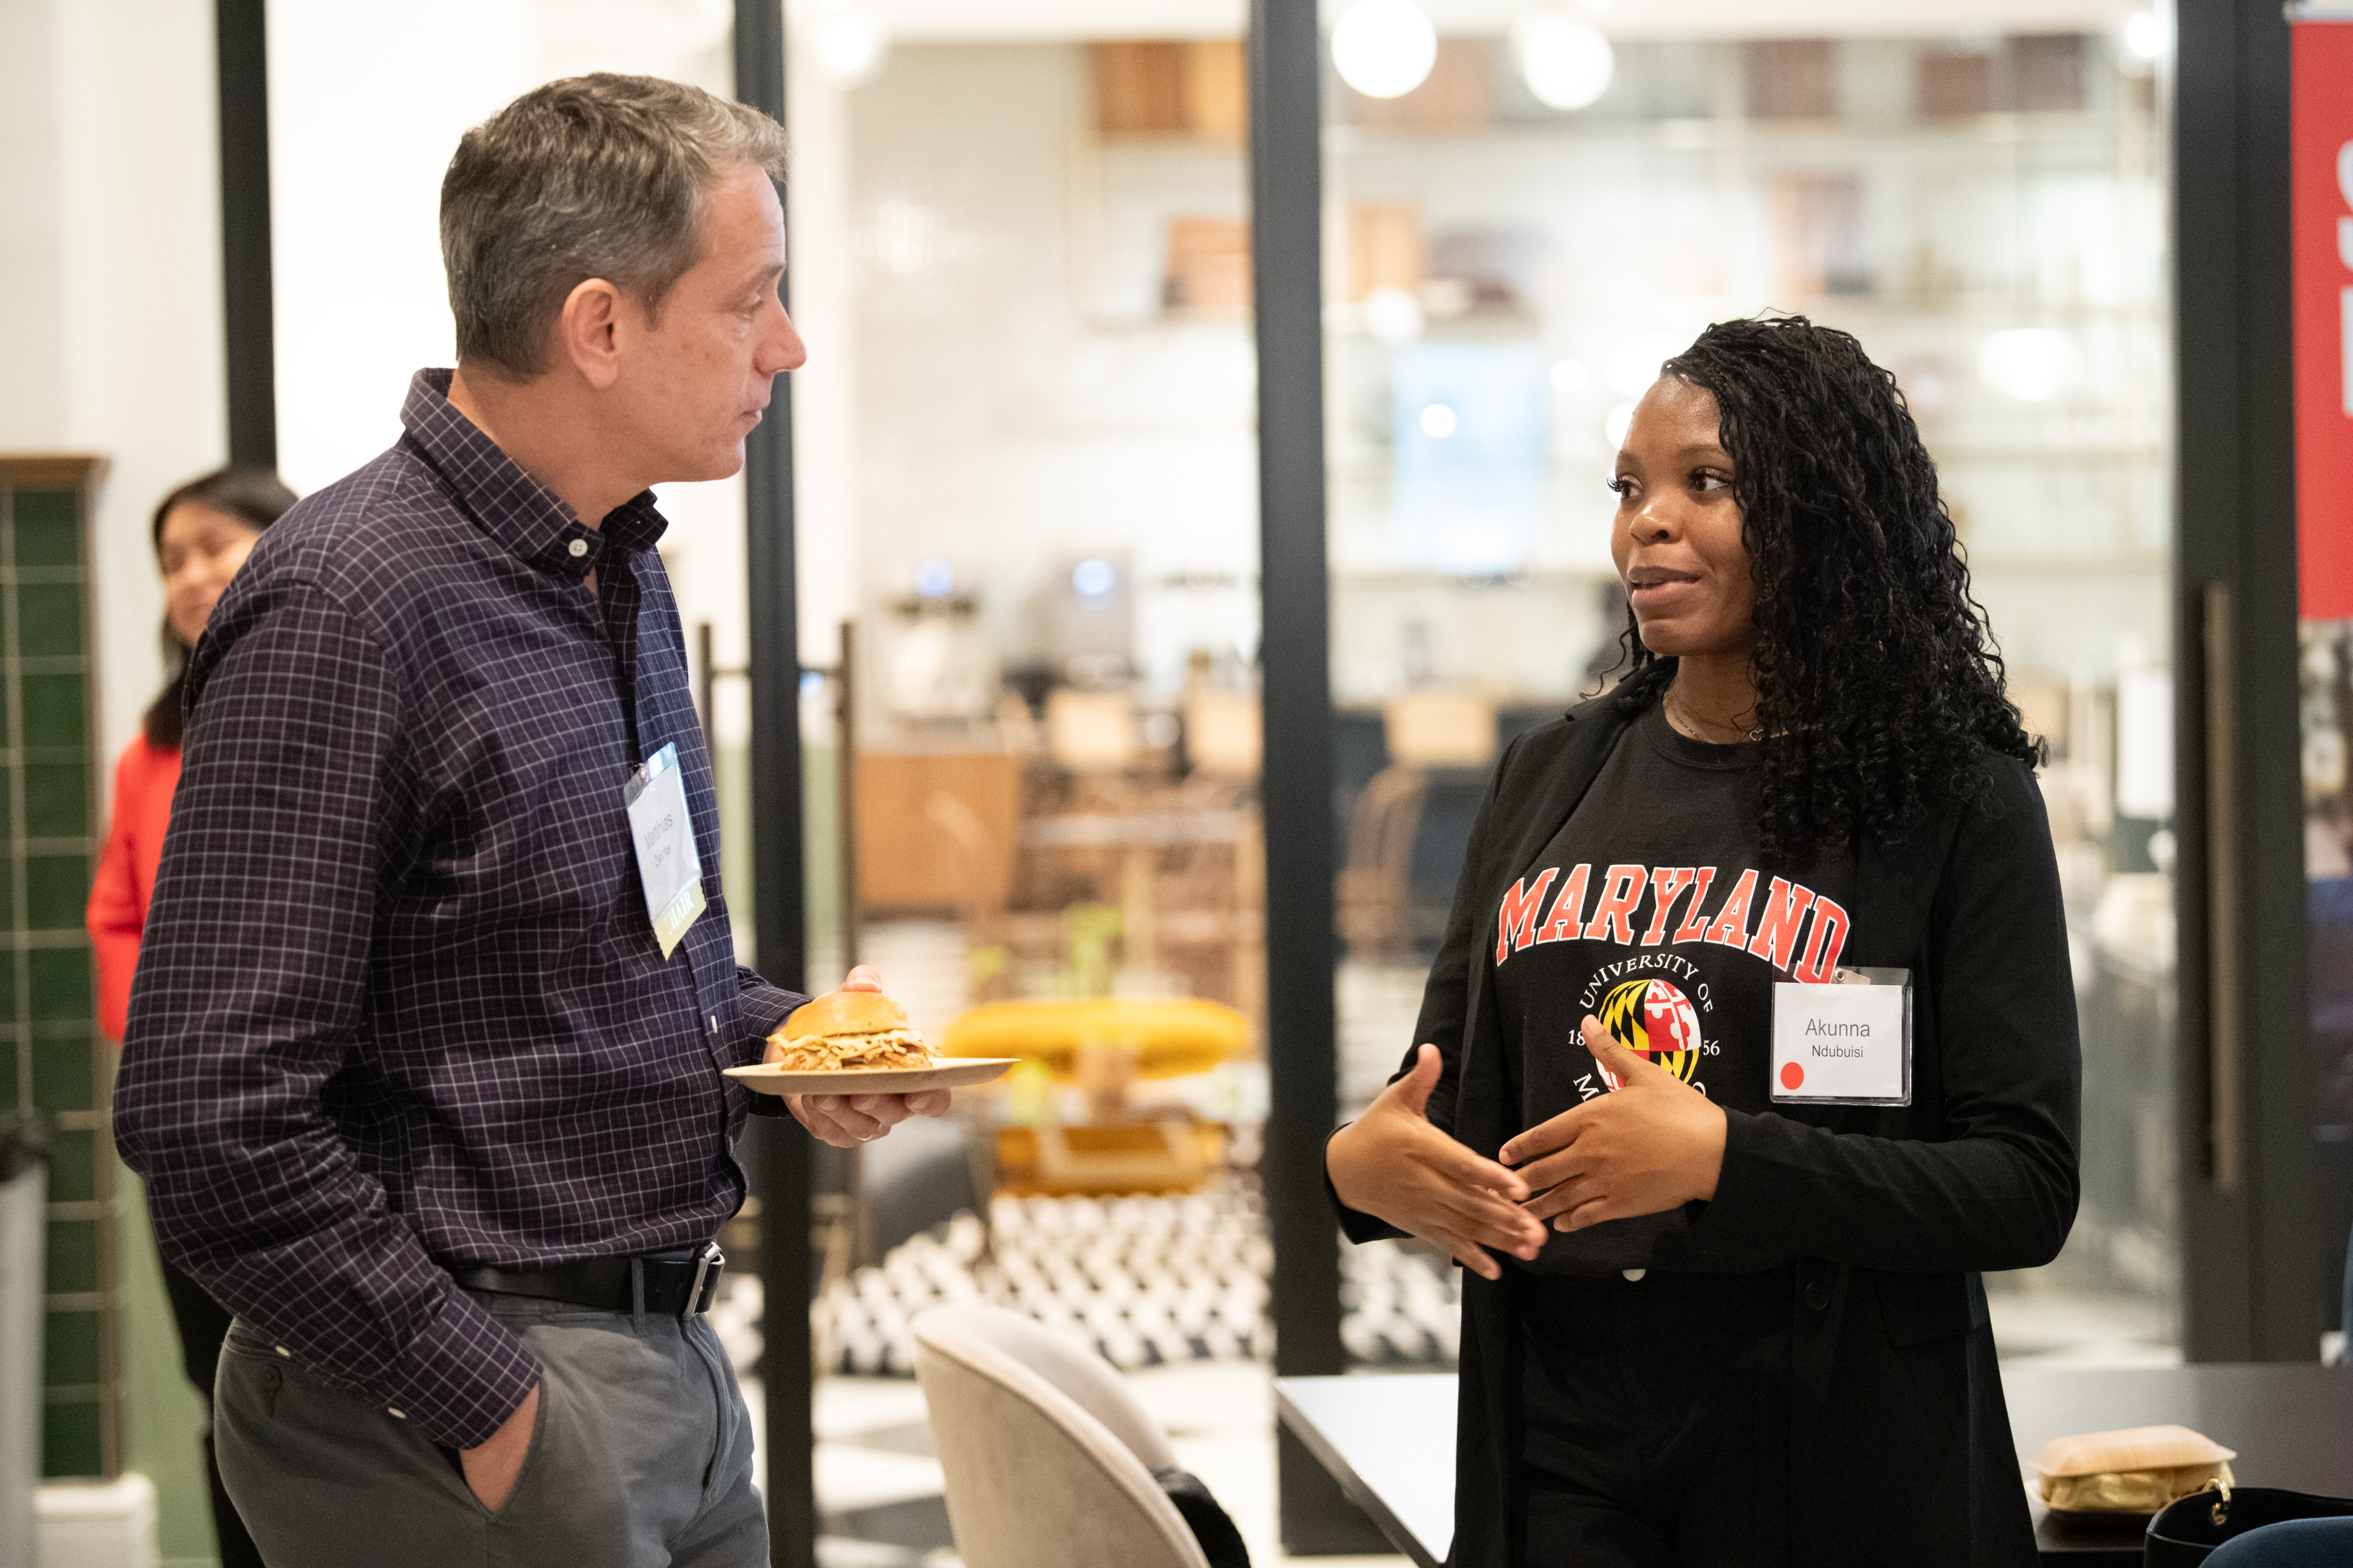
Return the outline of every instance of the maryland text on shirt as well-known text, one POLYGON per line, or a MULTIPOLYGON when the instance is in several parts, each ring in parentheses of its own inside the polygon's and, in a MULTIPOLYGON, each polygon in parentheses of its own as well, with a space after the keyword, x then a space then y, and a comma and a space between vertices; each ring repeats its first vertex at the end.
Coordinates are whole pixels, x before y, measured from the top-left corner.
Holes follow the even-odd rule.
POLYGON ((1704 902, 1717 878, 1717 868, 1612 865, 1596 880, 1590 864, 1575 865, 1545 915, 1544 901, 1560 869, 1547 867, 1518 881, 1504 894, 1497 922, 1496 963, 1535 944, 1576 940, 1649 946, 1702 942, 1740 949, 1805 983, 1827 983, 1834 973, 1852 922, 1843 906, 1803 885, 1775 875, 1761 892, 1757 869, 1744 868, 1712 912, 1704 902), (1646 923, 1640 919, 1647 900, 1650 913, 1646 923), (1685 912, 1670 927, 1679 905, 1685 912))

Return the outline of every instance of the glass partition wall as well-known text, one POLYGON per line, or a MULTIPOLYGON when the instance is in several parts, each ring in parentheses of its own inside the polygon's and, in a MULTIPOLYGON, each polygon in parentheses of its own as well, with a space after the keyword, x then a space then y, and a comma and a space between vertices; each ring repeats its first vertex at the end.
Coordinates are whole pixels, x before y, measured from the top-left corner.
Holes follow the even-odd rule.
MULTIPOLYGON (((1122 1370, 1262 1385, 1270 1258, 1256 1167, 1264 1101, 1257 467, 1241 43, 1234 37, 1121 38, 1115 12, 1082 33, 1020 5, 937 15, 811 5, 792 13, 794 313, 810 353, 794 383, 812 981, 828 985, 852 962, 871 963, 935 1049, 1023 1058, 997 1084, 960 1093, 950 1122, 914 1121, 819 1170, 818 1405, 825 1534, 924 1550, 951 1546, 935 1479, 901 1488, 889 1450, 908 1418, 889 1380, 913 1372, 912 1315, 944 1300, 988 1300, 1091 1342, 1122 1370)), ((1263 1466, 1217 1476, 1215 1452, 1195 1466, 1271 1552, 1263 1466)), ((1219 1415, 1265 1444, 1262 1393, 1210 1395, 1219 1415)))
MULTIPOLYGON (((1345 1118, 1374 1096, 1403 1056, 1480 793, 1500 746, 1612 679, 1627 616, 1609 554, 1611 461, 1637 396, 1706 322, 1779 309, 1852 331, 1898 378, 1938 467, 2017 700, 2052 754, 2042 780, 2062 868, 2084 1049, 2084 1204, 2067 1251, 2049 1268, 1989 1279, 2003 1353, 2151 1362, 2177 1357, 2173 1104, 2172 782, 2163 142, 2146 30, 1989 37, 1641 37, 1639 9, 1608 12, 1608 38, 1580 11, 1529 9, 1506 26, 1417 39, 1412 7, 1325 5, 1326 353, 1332 642, 1342 834, 1339 1100, 1345 1118)), ((1453 1357, 1454 1271, 1402 1246, 1347 1249, 1344 1340, 1359 1363, 1411 1367, 1453 1357)))

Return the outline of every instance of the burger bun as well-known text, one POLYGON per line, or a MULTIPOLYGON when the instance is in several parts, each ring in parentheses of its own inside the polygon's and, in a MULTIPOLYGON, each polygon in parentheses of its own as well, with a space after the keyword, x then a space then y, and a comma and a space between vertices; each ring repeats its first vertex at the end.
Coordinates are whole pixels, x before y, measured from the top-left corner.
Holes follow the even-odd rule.
POLYGON ((878 991, 838 990, 812 999, 789 1016, 781 1033, 786 1042, 810 1037, 876 1034, 910 1028, 909 1014, 898 1002, 878 991))

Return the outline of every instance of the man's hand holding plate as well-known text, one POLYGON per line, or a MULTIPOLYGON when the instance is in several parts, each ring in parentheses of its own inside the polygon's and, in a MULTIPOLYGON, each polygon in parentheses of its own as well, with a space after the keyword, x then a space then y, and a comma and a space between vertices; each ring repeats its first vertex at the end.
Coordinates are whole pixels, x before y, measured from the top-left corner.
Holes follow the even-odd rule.
MULTIPOLYGON (((834 1146, 850 1149, 882 1136, 890 1128, 912 1116, 945 1117, 952 1101, 948 1090, 936 1089, 909 1094, 868 1093, 852 1095, 804 1094, 785 1097, 792 1113, 811 1134, 834 1146)), ((879 973, 872 966, 861 965, 850 971, 839 990, 880 993, 882 989, 879 973)))

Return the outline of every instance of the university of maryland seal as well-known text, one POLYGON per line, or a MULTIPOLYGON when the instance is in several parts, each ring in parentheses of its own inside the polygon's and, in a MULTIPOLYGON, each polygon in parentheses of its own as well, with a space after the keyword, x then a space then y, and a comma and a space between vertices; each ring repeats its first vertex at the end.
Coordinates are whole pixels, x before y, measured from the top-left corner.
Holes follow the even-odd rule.
POLYGON ((1642 1055, 1686 1082, 1692 1082, 1701 1053, 1702 1040, 1697 1012, 1685 994, 1670 981, 1655 978, 1629 980, 1612 988, 1604 998, 1597 1015, 1605 1030, 1623 1047, 1642 1055))

